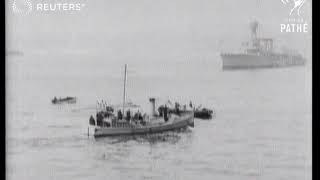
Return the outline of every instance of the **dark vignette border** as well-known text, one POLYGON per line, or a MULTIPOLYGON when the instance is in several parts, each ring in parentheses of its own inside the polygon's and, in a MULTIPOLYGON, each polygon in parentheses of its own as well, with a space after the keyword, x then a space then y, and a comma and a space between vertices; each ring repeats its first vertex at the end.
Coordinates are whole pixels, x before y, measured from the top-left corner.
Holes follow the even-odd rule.
POLYGON ((312 175, 313 179, 320 179, 319 172, 317 172, 318 167, 316 166, 319 162, 319 150, 317 145, 316 147, 317 141, 317 133, 319 137, 319 135, 320 121, 319 123, 320 117, 319 103, 320 101, 320 86, 319 88, 320 80, 320 69, 319 71, 320 66, 318 60, 319 62, 319 56, 320 52, 319 46, 320 44, 319 33, 317 18, 317 12, 315 12, 319 6, 317 3, 319 3, 319 1, 312 1, 312 175))
MULTIPOLYGON (((312 166, 312 175, 313 179, 320 179, 319 172, 317 172, 319 159, 319 150, 317 144, 317 134, 319 134, 320 124, 320 112, 319 108, 320 96, 320 66, 318 61, 320 61, 320 31, 318 28, 317 16, 317 12, 315 12, 317 9, 319 1, 312 1, 312 87, 312 98, 313 96, 312 105, 312 166)), ((1 38, 3 49, 2 47, 3 58, 0 62, 1 64, 1 68, 0 72, 2 77, 1 98, 2 116, 1 123, 2 123, 0 132, 1 134, 1 143, 2 147, 0 153, 2 159, 1 168, 1 178, 6 179, 6 137, 5 139, 6 133, 5 129, 6 123, 6 111, 5 100, 6 96, 5 89, 6 88, 5 75, 6 55, 5 57, 6 47, 6 35, 5 30, 6 20, 5 15, 6 13, 5 9, 7 0, 3 0, 5 1, 0 1, 0 11, 2 19, 1 38)))
POLYGON ((1 123, 1 131, 0 129, 1 137, 1 145, 2 147, 0 153, 2 159, 1 168, 1 179, 6 179, 6 160, 5 162, 6 156, 6 141, 5 134, 6 136, 5 127, 5 123, 6 117, 5 110, 6 112, 5 105, 5 62, 5 47, 6 43, 5 38, 6 38, 5 33, 5 23, 6 25, 5 18, 5 10, 6 0, 2 1, 0 1, 0 10, 2 22, 1 34, 2 50, 3 56, 4 58, 0 60, 1 64, 1 68, 0 72, 2 77, 1 78, 2 82, 1 93, 1 103, 2 111, 1 116, 2 114, 1 123))

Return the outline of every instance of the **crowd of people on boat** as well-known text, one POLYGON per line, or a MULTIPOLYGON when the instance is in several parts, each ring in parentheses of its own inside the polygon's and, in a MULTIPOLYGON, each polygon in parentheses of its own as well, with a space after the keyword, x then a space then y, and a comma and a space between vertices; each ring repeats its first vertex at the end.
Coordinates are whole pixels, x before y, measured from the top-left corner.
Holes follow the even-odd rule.
POLYGON ((121 110, 118 110, 117 114, 117 118, 118 120, 122 120, 123 119, 127 121, 134 120, 143 120, 143 117, 140 111, 139 110, 132 115, 130 110, 129 108, 126 112, 126 116, 124 116, 121 110))
MULTIPOLYGON (((190 100, 189 104, 189 108, 186 107, 188 107, 185 103, 182 107, 180 103, 176 102, 174 103, 174 107, 171 102, 171 108, 168 109, 168 112, 174 114, 179 115, 177 116, 181 115, 182 112, 191 111, 195 112, 194 113, 194 117, 196 118, 205 119, 210 119, 212 118, 213 110, 207 108, 203 108, 202 105, 200 105, 197 107, 195 107, 193 103, 190 100)), ((165 105, 161 105, 158 109, 160 116, 162 111, 165 106, 165 105)))
MULTIPOLYGON (((110 123, 106 122, 103 121, 104 118, 109 118, 115 121, 125 120, 127 122, 131 122, 136 123, 145 124, 145 118, 146 114, 142 115, 142 113, 138 110, 134 112, 129 109, 127 109, 124 114, 124 112, 120 110, 119 109, 115 115, 114 108, 106 103, 106 101, 100 101, 102 102, 98 103, 98 107, 96 115, 96 124, 99 126, 110 126, 110 123)), ((165 122, 167 122, 169 118, 169 114, 174 114, 180 116, 182 112, 189 111, 187 110, 187 106, 186 104, 182 106, 178 102, 174 102, 174 108, 172 105, 170 109, 166 104, 159 106, 158 111, 158 116, 163 117, 165 122)), ((189 106, 189 110, 192 110, 195 112, 195 117, 202 118, 211 118, 212 110, 205 108, 200 109, 200 105, 198 108, 195 108, 192 102, 190 100, 189 106)), ((92 115, 90 118, 90 123, 91 125, 95 125, 95 121, 92 115)))
MULTIPOLYGON (((166 103, 165 105, 158 106, 160 107, 158 109, 159 113, 159 114, 161 117, 164 111, 165 108, 168 113, 172 113, 177 115, 181 115, 181 111, 182 112, 187 110, 187 105, 183 105, 183 106, 182 110, 181 107, 180 103, 176 102, 175 101, 174 108, 171 108, 167 107, 166 103)), ((191 101, 189 106, 192 107, 192 103, 191 101)))
POLYGON ((123 120, 130 122, 136 123, 145 124, 144 119, 142 114, 138 109, 137 111, 133 113, 132 113, 129 108, 125 113, 125 114, 120 110, 119 109, 115 115, 114 109, 112 106, 107 104, 106 101, 102 101, 97 103, 97 109, 96 118, 92 116, 90 117, 89 122, 91 125, 104 126, 110 126, 110 122, 105 122, 104 119, 107 118, 111 119, 113 122, 123 120), (96 119, 96 122, 95 123, 95 119, 96 119))

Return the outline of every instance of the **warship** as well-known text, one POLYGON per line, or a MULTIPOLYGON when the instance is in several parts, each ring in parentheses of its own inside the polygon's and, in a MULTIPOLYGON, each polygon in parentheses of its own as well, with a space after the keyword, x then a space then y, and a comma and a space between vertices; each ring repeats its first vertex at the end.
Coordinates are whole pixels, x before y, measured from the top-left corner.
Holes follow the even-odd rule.
POLYGON ((222 62, 223 70, 238 69, 264 68, 288 67, 291 66, 300 66, 305 65, 306 60, 302 55, 298 53, 288 52, 283 52, 275 51, 274 44, 274 38, 261 38, 257 36, 257 32, 260 24, 256 21, 252 21, 250 25, 251 33, 251 37, 250 41, 243 43, 244 51, 239 52, 221 53, 222 62))

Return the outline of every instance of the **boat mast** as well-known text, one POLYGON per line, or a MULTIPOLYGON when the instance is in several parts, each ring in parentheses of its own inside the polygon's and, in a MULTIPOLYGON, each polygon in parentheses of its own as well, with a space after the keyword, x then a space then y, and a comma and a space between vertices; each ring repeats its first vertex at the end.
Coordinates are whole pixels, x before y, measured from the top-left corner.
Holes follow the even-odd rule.
POLYGON ((126 94, 126 87, 127 73, 127 64, 125 64, 125 69, 124 80, 124 84, 123 99, 123 117, 125 114, 125 108, 126 94))

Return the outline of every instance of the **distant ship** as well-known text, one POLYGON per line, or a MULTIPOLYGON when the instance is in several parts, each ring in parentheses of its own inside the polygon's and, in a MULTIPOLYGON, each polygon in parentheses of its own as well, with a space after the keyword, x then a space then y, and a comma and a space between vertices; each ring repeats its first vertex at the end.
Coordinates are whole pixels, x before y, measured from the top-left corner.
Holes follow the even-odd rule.
POLYGON ((6 50, 6 56, 22 56, 25 54, 21 51, 17 50, 6 50))
POLYGON ((65 103, 72 104, 76 103, 76 99, 78 98, 74 97, 69 97, 69 96, 65 98, 58 98, 54 97, 54 98, 51 102, 54 104, 60 104, 65 103))
POLYGON ((223 62, 223 70, 234 69, 240 69, 263 68, 272 68, 279 67, 298 66, 305 65, 306 60, 301 54, 295 53, 285 53, 275 52, 274 49, 273 38, 261 38, 257 37, 257 32, 259 24, 257 21, 253 21, 250 26, 252 36, 250 41, 245 43, 245 50, 241 52, 237 53, 221 53, 221 57, 223 62))

